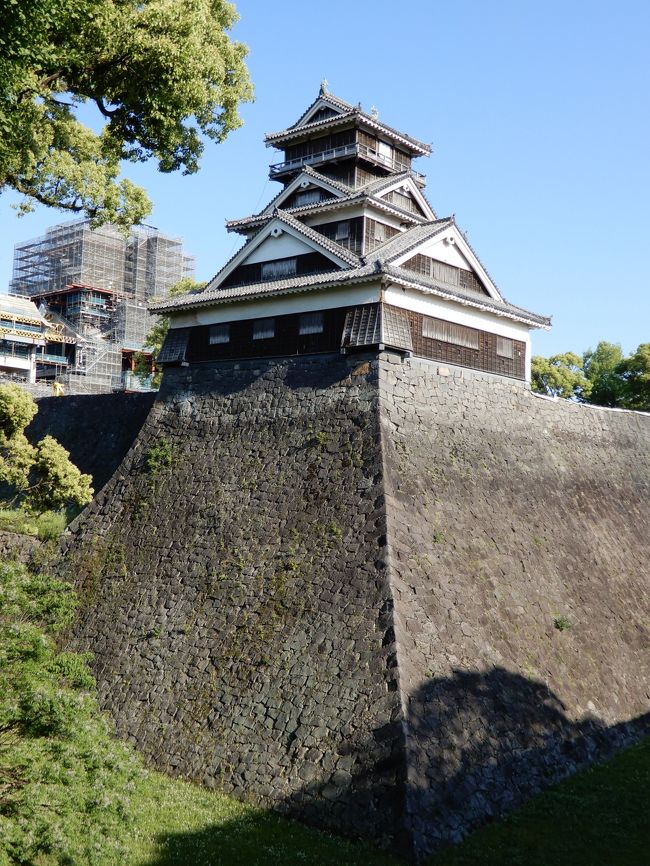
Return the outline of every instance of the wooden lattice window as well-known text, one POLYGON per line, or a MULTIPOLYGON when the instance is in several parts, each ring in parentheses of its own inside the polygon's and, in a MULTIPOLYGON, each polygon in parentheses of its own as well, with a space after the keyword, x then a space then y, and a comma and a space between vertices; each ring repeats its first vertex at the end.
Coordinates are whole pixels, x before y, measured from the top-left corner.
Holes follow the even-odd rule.
POLYGON ((299 334, 302 335, 323 333, 324 327, 324 318, 322 312, 301 314, 299 321, 299 334))
POLYGON ((514 359, 514 341, 508 338, 497 336, 496 350, 496 354, 501 357, 510 359, 514 359))
POLYGON ((287 277, 296 275, 297 270, 297 261, 295 257, 261 263, 261 280, 281 279, 287 277))
POLYGON ((210 326, 209 332, 209 345, 226 344, 230 342, 230 324, 217 324, 210 326))
POLYGON ((449 343, 467 348, 479 350, 479 331, 475 329, 445 321, 424 316, 422 324, 422 336, 426 338, 433 339, 443 342, 449 343))
POLYGON ((256 319, 253 324, 253 340, 268 339, 275 337, 275 319, 273 318, 256 319))

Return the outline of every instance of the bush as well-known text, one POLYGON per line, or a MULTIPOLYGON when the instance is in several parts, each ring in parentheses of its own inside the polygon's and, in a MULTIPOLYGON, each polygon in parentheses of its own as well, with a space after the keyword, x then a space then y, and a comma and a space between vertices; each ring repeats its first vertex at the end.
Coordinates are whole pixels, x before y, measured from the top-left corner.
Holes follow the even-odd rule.
POLYGON ((139 761, 129 749, 112 737, 108 721, 99 713, 94 695, 94 682, 84 655, 58 651, 53 637, 72 621, 78 603, 70 585, 49 577, 32 574, 18 563, 0 563, 0 863, 77 864, 106 864, 120 862, 123 854, 120 842, 129 818, 129 795, 142 771, 139 761))

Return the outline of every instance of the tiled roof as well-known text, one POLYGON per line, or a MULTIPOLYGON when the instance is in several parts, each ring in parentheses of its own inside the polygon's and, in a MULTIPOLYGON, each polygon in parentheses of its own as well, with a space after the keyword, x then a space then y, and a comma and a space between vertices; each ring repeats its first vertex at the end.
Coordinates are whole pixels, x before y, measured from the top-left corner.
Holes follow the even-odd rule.
POLYGON ((325 90, 324 90, 322 86, 317 97, 308 107, 301 116, 291 128, 295 128, 301 125, 303 120, 315 106, 321 100, 328 102, 333 108, 337 108, 346 111, 351 110, 354 106, 337 97, 325 90))
POLYGON ((531 324, 546 328, 550 327, 551 319, 511 304, 505 300, 501 301, 485 296, 476 295, 470 291, 450 286, 405 269, 383 264, 381 269, 383 273, 398 280, 403 284, 425 290, 425 292, 481 309, 531 324))
MULTIPOLYGON (((352 191, 352 195, 341 198, 331 198, 316 203, 285 209, 281 209, 282 213, 298 216, 304 216, 337 210, 367 201, 372 202, 375 206, 384 211, 402 217, 408 217, 416 224, 427 219, 424 215, 417 214, 402 208, 398 205, 368 194, 364 191, 352 191)), ((255 215, 251 215, 238 220, 230 221, 225 224, 228 230, 236 230, 240 228, 259 228, 271 219, 274 213, 262 213, 255 215)))
POLYGON ((222 288, 218 287, 212 289, 208 286, 203 290, 150 303, 150 310, 160 313, 174 312, 241 299, 249 299, 279 295, 323 288, 339 284, 344 285, 357 282, 364 282, 377 275, 372 266, 361 266, 351 270, 340 270, 287 278, 283 279, 222 288))
POLYGON ((387 125, 367 114, 358 108, 352 108, 342 114, 305 124, 299 127, 292 127, 276 132, 266 134, 264 139, 267 145, 277 146, 281 142, 299 138, 306 133, 316 132, 326 129, 335 127, 353 120, 359 119, 366 125, 373 129, 399 141, 421 155, 428 155, 432 152, 430 146, 387 125))
MULTIPOLYGON (((323 235, 296 219, 287 212, 276 209, 268 220, 277 219, 289 226, 304 236, 335 255, 352 266, 359 266, 361 262, 360 257, 351 251, 323 235)), ((241 255, 243 251, 253 244, 257 237, 257 233, 245 242, 222 267, 208 283, 206 287, 198 292, 210 290, 223 275, 233 261, 241 255)), ((152 301, 151 310, 165 310, 169 308, 166 303, 169 299, 161 299, 161 301, 152 301)), ((187 297, 183 295, 178 297, 187 297)))
POLYGON ((355 253, 323 235, 314 229, 301 222, 286 211, 277 210, 274 214, 277 218, 281 220, 318 244, 350 264, 356 266, 361 265, 361 258, 355 253))
POLYGON ((369 255, 372 259, 390 262, 420 245, 424 241, 433 237, 453 225, 453 218, 443 218, 415 226, 404 232, 394 236, 372 251, 369 255))
MULTIPOLYGON (((329 178, 317 172, 309 166, 304 166, 297 177, 305 174, 314 178, 314 180, 319 180, 334 188, 339 190, 344 193, 348 193, 351 188, 340 182, 329 178)), ((265 213, 272 209, 274 204, 285 194, 286 188, 285 186, 265 207, 257 216, 265 213)), ((226 223, 226 226, 240 222, 242 220, 233 220, 226 223)))
POLYGON ((414 288, 436 296, 531 325, 546 328, 550 326, 550 319, 506 302, 479 295, 417 274, 408 270, 381 263, 378 258, 353 269, 333 271, 283 279, 222 288, 206 288, 200 291, 158 301, 150 305, 151 310, 158 313, 181 312, 186 309, 215 305, 244 299, 249 300, 328 288, 338 285, 344 286, 376 280, 387 277, 401 285, 414 288))

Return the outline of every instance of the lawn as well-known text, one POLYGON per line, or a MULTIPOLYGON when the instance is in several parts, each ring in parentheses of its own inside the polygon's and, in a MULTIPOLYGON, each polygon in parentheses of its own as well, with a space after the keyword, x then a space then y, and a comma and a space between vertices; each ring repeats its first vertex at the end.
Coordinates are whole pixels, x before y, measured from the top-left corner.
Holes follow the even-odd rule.
MULTIPOLYGON (((648 866, 650 862, 650 738, 602 765, 588 770, 546 791, 518 812, 475 833, 463 843, 426 861, 427 866, 566 866, 648 866)), ((311 866, 396 866, 402 862, 367 845, 347 842, 310 829, 204 789, 151 772, 138 786, 133 799, 133 824, 126 840, 129 866, 311 866)))

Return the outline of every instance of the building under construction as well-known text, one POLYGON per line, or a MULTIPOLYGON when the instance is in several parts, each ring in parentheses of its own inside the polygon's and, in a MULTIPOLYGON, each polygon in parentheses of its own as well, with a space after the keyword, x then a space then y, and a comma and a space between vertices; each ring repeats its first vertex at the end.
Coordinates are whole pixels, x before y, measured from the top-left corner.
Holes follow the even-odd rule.
POLYGON ((184 253, 181 239, 167 236, 149 226, 133 226, 127 238, 112 224, 92 229, 87 219, 54 226, 44 236, 16 245, 10 294, 31 298, 54 328, 66 334, 67 340, 44 346, 38 359, 37 378, 60 382, 68 393, 90 393, 138 387, 137 379, 132 374, 134 353, 145 349, 145 337, 155 320, 148 312, 147 304, 150 299, 163 297, 180 278, 194 276, 194 259, 184 253))

